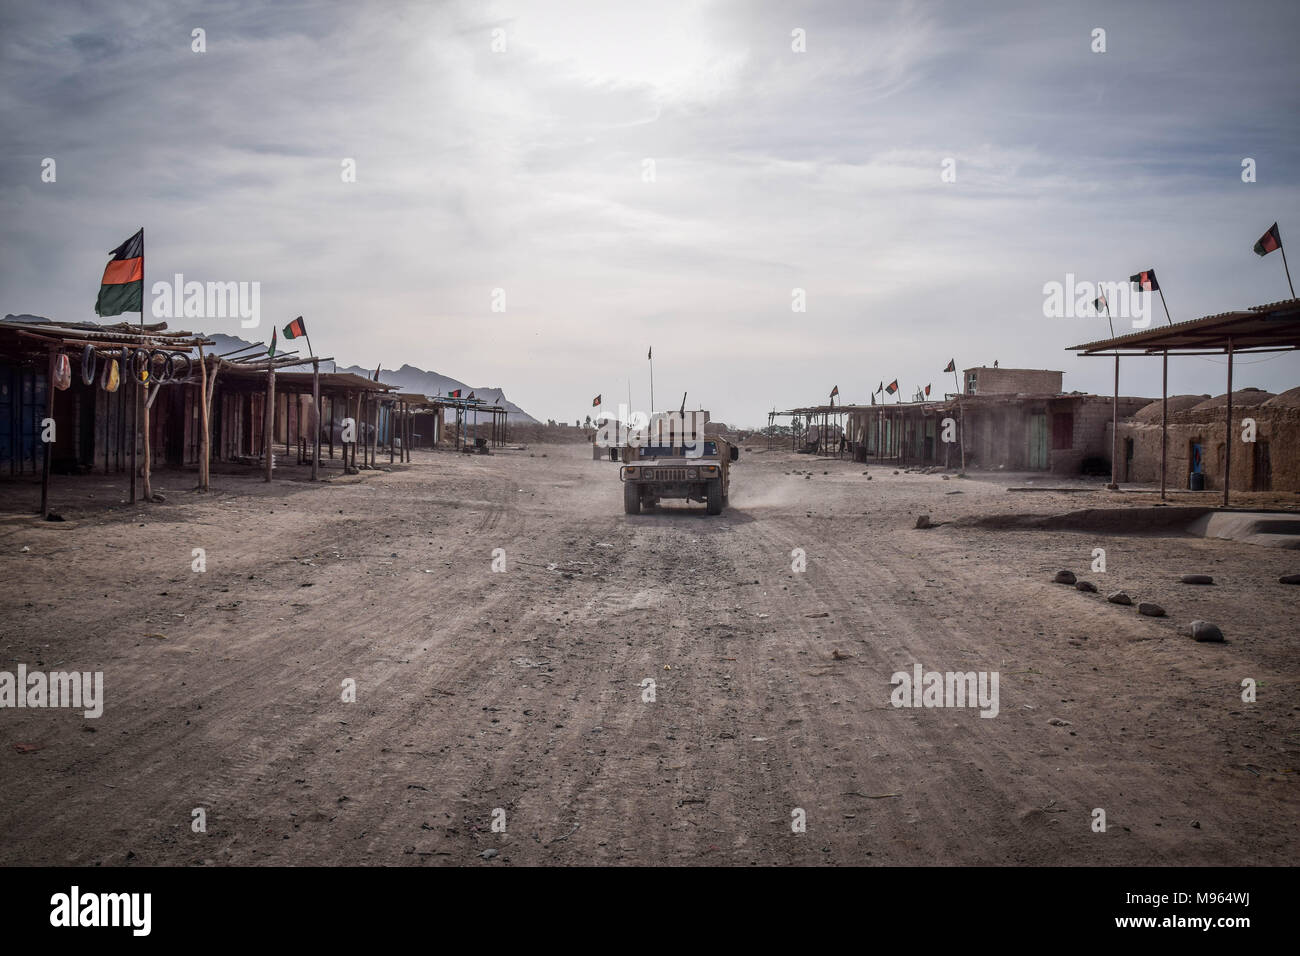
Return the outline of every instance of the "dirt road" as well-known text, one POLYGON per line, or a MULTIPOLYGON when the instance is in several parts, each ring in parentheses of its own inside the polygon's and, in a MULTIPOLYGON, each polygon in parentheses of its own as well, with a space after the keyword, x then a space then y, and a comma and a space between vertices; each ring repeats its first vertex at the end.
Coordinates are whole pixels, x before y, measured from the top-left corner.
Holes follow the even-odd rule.
MULTIPOLYGON (((698 506, 625 517, 615 465, 592 461, 586 446, 551 446, 478 457, 425 453, 406 466, 317 485, 227 477, 206 497, 184 491, 192 476, 160 477, 168 502, 143 508, 68 503, 63 525, 14 514, 0 520, 0 669, 103 671, 106 705, 98 720, 68 710, 0 709, 0 863, 161 864, 1293 864, 1300 839, 1297 598, 1277 577, 1300 569, 1296 553, 1191 537, 913 526, 918 512, 942 522, 966 516, 1114 505, 1118 496, 1008 493, 1004 483, 913 474, 772 452, 741 455, 728 513, 709 519, 698 506), (918 663, 927 671, 998 672, 998 716, 982 719, 977 709, 893 707, 891 676, 918 663), (1197 644, 1177 631, 1195 616, 1220 623, 1229 643, 1197 644), (1115 588, 1166 607, 1168 619, 1147 618, 1103 598, 1115 588), (1050 583, 1060 566, 1098 583, 1101 596, 1050 583), (1188 571, 1214 574, 1211 588, 1179 584, 1188 571), (1107 549, 1106 573, 1088 571, 1096 547, 1107 549), (1257 702, 1241 701, 1244 678, 1258 681, 1257 702), (1093 832, 1094 808, 1105 810, 1106 832, 1093 832), (206 571, 193 571, 194 549, 204 548, 206 571), (206 833, 192 828, 196 808, 206 814, 206 833)), ((65 479, 60 502, 84 486, 65 479)))

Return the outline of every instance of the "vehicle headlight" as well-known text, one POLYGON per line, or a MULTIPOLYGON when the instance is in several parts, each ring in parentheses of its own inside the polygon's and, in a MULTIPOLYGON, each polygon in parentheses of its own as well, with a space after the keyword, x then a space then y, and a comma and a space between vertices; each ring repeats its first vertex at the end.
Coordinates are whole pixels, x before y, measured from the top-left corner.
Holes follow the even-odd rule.
POLYGON ((625 468, 625 472, 626 476, 631 477, 636 477, 638 472, 638 468, 634 466, 625 468))
POLYGON ((687 470, 686 474, 688 479, 693 479, 697 478, 698 474, 696 469, 692 468, 687 470))

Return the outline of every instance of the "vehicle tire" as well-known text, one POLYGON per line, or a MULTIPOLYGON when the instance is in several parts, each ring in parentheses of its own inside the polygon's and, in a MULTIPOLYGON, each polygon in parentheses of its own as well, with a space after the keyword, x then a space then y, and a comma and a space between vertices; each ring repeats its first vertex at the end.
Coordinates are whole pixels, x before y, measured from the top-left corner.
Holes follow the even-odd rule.
POLYGON ((89 344, 84 347, 81 362, 81 377, 83 384, 90 386, 95 383, 96 371, 96 354, 94 346, 89 344))
POLYGON ((167 361, 168 366, 167 375, 168 381, 180 382, 184 382, 189 379, 192 369, 192 362, 188 354, 181 352, 170 352, 167 361), (174 364, 184 362, 184 373, 178 373, 175 371, 174 364))
POLYGON ((707 513, 710 515, 717 515, 721 514, 723 507, 722 485, 720 479, 715 479, 708 482, 707 495, 707 513))
POLYGON ((639 514, 641 510, 641 499, 639 486, 632 482, 624 482, 624 501, 625 513, 633 515, 639 514))
POLYGON ((149 361, 149 353, 142 349, 137 349, 131 353, 129 369, 138 384, 146 384, 150 376, 149 361))

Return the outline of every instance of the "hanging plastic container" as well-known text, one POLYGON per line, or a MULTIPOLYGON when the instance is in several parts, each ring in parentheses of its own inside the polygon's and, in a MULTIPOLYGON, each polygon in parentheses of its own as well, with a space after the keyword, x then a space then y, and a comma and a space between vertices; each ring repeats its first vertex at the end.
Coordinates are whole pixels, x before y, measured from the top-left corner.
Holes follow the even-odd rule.
POLYGON ((116 359, 106 360, 101 377, 101 388, 110 393, 117 391, 120 383, 120 377, 119 364, 116 359))
POLYGON ((71 381, 71 372, 70 363, 68 357, 65 353, 60 352, 56 357, 55 361, 54 376, 54 387, 59 390, 66 390, 70 387, 71 381))

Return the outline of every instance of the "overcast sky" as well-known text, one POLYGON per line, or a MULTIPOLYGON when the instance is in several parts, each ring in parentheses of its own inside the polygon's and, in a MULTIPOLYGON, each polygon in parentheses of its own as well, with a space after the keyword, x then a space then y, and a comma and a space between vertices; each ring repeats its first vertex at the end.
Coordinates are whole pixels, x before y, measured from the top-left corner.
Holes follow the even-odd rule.
MULTIPOLYGON (((42 2, 0 8, 0 311, 90 321, 106 253, 142 225, 146 228, 146 279, 261 282, 262 327, 243 331, 237 319, 170 323, 255 338, 303 313, 317 351, 360 366, 416 364, 480 386, 497 386, 537 418, 576 419, 591 412, 591 398, 649 404, 647 349, 654 345, 656 406, 702 405, 733 424, 764 424, 767 410, 821 402, 837 383, 843 400, 866 402, 881 380, 952 390, 945 363, 1065 369, 1066 388, 1110 393, 1112 365, 1062 350, 1108 334, 1104 318, 1044 318, 1044 282, 1118 279, 1154 266, 1175 321, 1288 298, 1280 255, 1257 258, 1250 247, 1276 218, 1300 255, 1300 5, 1293 0, 1196 3, 545 2, 470 3, 42 2), (1242 159, 1254 159, 1257 182, 1242 182, 1242 159), (56 182, 40 179, 45 157, 56 160, 56 182), (793 289, 805 290, 806 313, 792 312, 793 289), (1094 28, 1105 29, 1106 52, 1092 52, 1094 28), (206 52, 192 52, 194 29, 205 30, 206 52), (345 158, 356 160, 356 183, 341 177, 345 158), (493 289, 504 290, 505 312, 493 312, 493 289), (792 31, 804 30, 806 52, 795 52, 792 31), (940 177, 951 157, 956 182, 940 177)), ((1300 358, 1288 353, 1240 363, 1236 382, 1277 391, 1300 384, 1300 358)), ((1171 362, 1171 392, 1223 392, 1223 360, 1188 358, 1171 362)), ((1123 393, 1159 395, 1159 360, 1127 362, 1123 393)))

